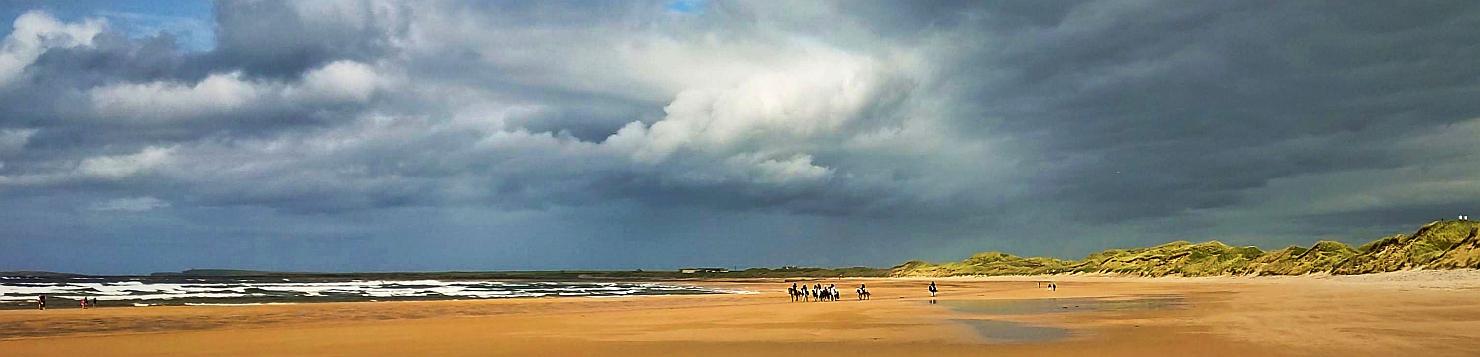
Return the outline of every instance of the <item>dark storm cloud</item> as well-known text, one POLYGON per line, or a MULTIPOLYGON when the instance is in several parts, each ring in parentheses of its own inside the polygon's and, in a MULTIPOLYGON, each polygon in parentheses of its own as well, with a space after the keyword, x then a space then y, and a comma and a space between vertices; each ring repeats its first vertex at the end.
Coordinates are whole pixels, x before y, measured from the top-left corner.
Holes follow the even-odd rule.
MULTIPOLYGON (((345 106, 342 101, 286 100, 265 100, 229 110, 194 112, 189 107, 170 107, 170 101, 209 81, 213 75, 229 84, 252 85, 247 79, 237 80, 230 74, 240 69, 229 64, 215 62, 216 54, 182 51, 170 33, 134 39, 128 38, 118 29, 104 27, 84 45, 58 45, 45 19, 31 29, 19 29, 6 41, 35 43, 42 48, 14 82, 0 87, 0 129, 31 132, 26 141, 24 154, 6 158, 0 172, 20 173, 74 165, 90 156, 131 154, 152 146, 161 147, 205 140, 230 140, 270 135, 283 130, 336 121, 364 109, 345 106), (108 88, 124 89, 144 98, 113 98, 141 102, 102 102, 108 88), (20 36, 40 31, 31 41, 20 41, 20 36), (276 105, 255 105, 271 101, 276 105)), ((44 13, 35 12, 25 15, 31 18, 50 18, 44 13)), ((205 88, 197 93, 209 95, 212 88, 205 88)), ((224 98, 193 98, 208 101, 224 98)))
POLYGON ((962 57, 961 69, 978 75, 960 77, 967 96, 979 99, 976 117, 963 117, 962 127, 1026 138, 1026 153, 1044 165, 1040 178, 1050 183, 1044 191, 1056 200, 1085 200, 1093 217, 1110 220, 1170 214, 1189 209, 1235 205, 1239 191, 1260 187, 1273 178, 1324 172, 1411 165, 1411 158, 1391 155, 1379 146, 1385 140, 1442 125, 1471 120, 1480 114, 1480 104, 1459 98, 1480 92, 1471 58, 1480 53, 1480 33, 1466 30, 1480 23, 1480 9, 1468 2, 1436 2, 1403 9, 1342 3, 1137 3, 1089 3, 1064 9, 1051 17, 1059 21, 1011 27, 994 27, 997 17, 1016 24, 1017 14, 982 13, 979 49, 962 57), (973 82, 983 77, 1002 79, 973 82))
POLYGON ((373 61, 394 52, 393 38, 404 36, 408 25, 406 17, 411 10, 409 5, 378 2, 321 2, 288 6, 274 1, 223 1, 216 3, 217 47, 212 53, 214 61, 239 67, 251 74, 274 77, 289 77, 296 76, 307 70, 335 60, 373 61))
MULTIPOLYGON (((380 260, 391 250, 438 257, 447 251, 409 249, 405 240, 547 249, 496 267, 551 267, 549 261, 608 266, 693 263, 640 254, 610 257, 568 253, 583 246, 643 246, 669 253, 734 249, 743 236, 778 247, 837 247, 838 264, 887 264, 909 258, 950 258, 974 248, 1072 256, 1091 250, 1184 238, 1280 245, 1317 236, 1404 229, 1410 219, 1473 206, 1480 155, 1470 143, 1480 132, 1480 71, 1472 62, 1480 53, 1480 6, 1471 3, 1235 2, 710 2, 678 12, 665 2, 562 2, 234 1, 215 4, 215 46, 183 47, 170 32, 144 36, 100 21, 32 12, 15 19, 0 58, 0 194, 12 206, 91 222, 64 225, 78 237, 207 236, 213 227, 271 226, 223 232, 220 238, 295 249, 271 237, 308 237, 300 249, 323 249, 322 239, 346 237, 380 260), (419 236, 440 213, 449 216, 445 236, 419 236), (1341 228, 1330 221, 1359 216, 1369 225, 1341 228), (136 226, 108 216, 150 217, 136 226), (354 218, 365 228, 343 228, 337 220, 354 218), (630 221, 670 229, 635 229, 630 221)), ((261 253, 259 248, 178 238, 150 242, 261 253)), ((54 219, 0 226, 25 237, 63 226, 54 219)), ((47 253, 34 264, 64 264, 67 255, 29 244, 21 249, 47 253)), ((789 263, 806 255, 775 253, 757 263, 789 263)), ((324 265, 263 259, 275 267, 324 265)), ((739 265, 744 259, 699 254, 739 265)), ((385 268, 367 260, 348 267, 385 268)))

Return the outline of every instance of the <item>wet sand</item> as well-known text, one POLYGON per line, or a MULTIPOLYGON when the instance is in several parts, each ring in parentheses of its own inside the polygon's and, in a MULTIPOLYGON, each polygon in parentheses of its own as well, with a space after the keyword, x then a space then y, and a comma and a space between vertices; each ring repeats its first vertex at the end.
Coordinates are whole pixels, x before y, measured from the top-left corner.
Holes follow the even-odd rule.
POLYGON ((760 294, 610 298, 551 298, 461 301, 332 303, 256 306, 202 306, 0 311, 0 356, 179 356, 336 355, 759 356, 812 352, 834 355, 903 356, 909 355, 966 356, 1001 354, 1024 356, 1133 356, 1158 355, 1239 356, 1391 356, 1395 355, 1464 356, 1480 355, 1480 274, 1469 271, 1458 273, 1409 273, 1351 277, 1216 278, 1012 277, 940 279, 941 295, 932 305, 922 280, 890 279, 820 280, 822 284, 836 283, 844 293, 843 302, 789 303, 782 280, 683 283, 756 291, 760 294), (874 295, 871 301, 855 301, 852 287, 867 282, 874 295), (1058 281, 1059 291, 1049 291, 1036 281, 1058 281))

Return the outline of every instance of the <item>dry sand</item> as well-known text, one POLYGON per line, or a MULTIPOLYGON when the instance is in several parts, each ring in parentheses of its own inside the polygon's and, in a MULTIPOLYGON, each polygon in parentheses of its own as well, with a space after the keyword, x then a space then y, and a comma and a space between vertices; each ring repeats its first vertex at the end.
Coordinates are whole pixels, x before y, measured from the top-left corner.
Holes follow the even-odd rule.
POLYGON ((233 307, 209 306, 0 311, 0 356, 255 356, 259 355, 616 356, 768 356, 786 353, 817 353, 830 356, 882 356, 1079 355, 1296 356, 1480 356, 1480 277, 1475 271, 1409 272, 1352 277, 1208 278, 1138 278, 1081 276, 964 278, 941 279, 940 304, 929 303, 923 279, 853 279, 820 281, 845 287, 845 301, 826 303, 789 303, 783 281, 685 282, 703 285, 752 290, 760 294, 613 298, 556 298, 464 301, 335 303, 233 307), (972 320, 1007 321, 1067 329, 1068 337, 1045 341, 1005 341, 972 327, 972 320), (1059 299, 1048 304, 1063 304, 1064 312, 1033 314, 998 314, 952 308, 960 304, 987 299, 1059 299), (1082 297, 1126 299, 1140 296, 1171 297, 1176 304, 1157 308, 1096 310, 1076 307, 1082 297), (874 293, 872 301, 853 301, 852 286, 865 281, 874 293), (1044 280, 1058 281, 1058 292, 1037 287, 1044 280))

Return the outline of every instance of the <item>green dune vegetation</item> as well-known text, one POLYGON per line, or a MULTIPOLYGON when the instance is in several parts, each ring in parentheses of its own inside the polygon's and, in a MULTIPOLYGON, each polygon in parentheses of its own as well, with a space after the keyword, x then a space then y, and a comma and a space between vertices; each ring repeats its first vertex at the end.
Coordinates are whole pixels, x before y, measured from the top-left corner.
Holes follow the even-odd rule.
POLYGON ((1091 273, 1157 276, 1280 275, 1297 275, 1317 273, 1344 274, 1362 274, 1414 269, 1480 268, 1480 221, 1443 220, 1428 223, 1411 235, 1400 234, 1379 239, 1356 248, 1334 241, 1319 241, 1309 248, 1294 246, 1267 252, 1253 246, 1235 247, 1216 241, 1197 243, 1178 241, 1147 248, 1114 249, 1093 253, 1080 260, 1066 260, 1038 257, 1027 258, 999 252, 983 252, 959 262, 935 264, 921 261, 911 261, 892 268, 889 275, 901 277, 935 277, 950 276, 1091 273))

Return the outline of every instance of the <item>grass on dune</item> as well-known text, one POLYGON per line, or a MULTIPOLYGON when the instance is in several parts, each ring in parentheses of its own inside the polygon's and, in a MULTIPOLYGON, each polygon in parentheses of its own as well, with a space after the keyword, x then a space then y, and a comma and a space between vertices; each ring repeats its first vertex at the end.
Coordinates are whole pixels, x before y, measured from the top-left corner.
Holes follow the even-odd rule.
POLYGON ((1104 273, 1149 276, 1283 275, 1296 275, 1316 273, 1359 274, 1414 269, 1480 268, 1480 238, 1476 237, 1480 224, 1473 221, 1444 220, 1428 223, 1412 235, 1400 234, 1382 238, 1356 248, 1334 241, 1318 241, 1309 248, 1294 246, 1267 252, 1253 246, 1235 247, 1216 241, 1200 242, 1176 241, 1148 248, 1112 249, 1090 254, 1079 260, 1065 260, 1037 257, 1022 257, 1000 252, 979 253, 962 261, 937 264, 920 261, 911 261, 891 269, 891 276, 936 276, 1017 275, 1072 273, 1104 273))

